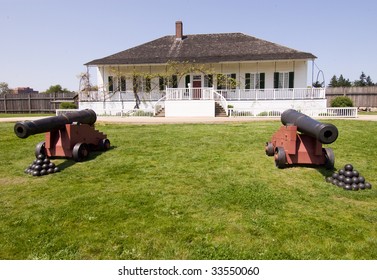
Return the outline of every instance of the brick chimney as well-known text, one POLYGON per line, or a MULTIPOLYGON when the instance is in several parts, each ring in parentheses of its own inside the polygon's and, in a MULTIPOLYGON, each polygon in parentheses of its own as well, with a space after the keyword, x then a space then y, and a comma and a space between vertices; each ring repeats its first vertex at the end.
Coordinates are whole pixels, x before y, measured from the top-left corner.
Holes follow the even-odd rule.
POLYGON ((183 38, 183 25, 182 21, 176 21, 176 40, 182 40, 183 38))

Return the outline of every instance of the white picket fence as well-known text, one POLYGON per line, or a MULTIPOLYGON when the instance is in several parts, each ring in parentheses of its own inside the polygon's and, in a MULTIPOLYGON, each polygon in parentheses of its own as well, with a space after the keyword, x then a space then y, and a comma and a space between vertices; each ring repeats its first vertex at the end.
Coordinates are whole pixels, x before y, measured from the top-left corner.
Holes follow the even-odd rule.
MULTIPOLYGON (((297 110, 302 113, 311 117, 319 118, 317 117, 326 118, 357 118, 358 111, 357 107, 330 107, 332 108, 318 109, 309 109, 297 110)), ((263 110, 259 109, 258 110, 245 108, 246 109, 242 109, 236 108, 238 109, 229 109, 229 116, 232 117, 267 117, 276 118, 281 116, 281 114, 288 108, 280 109, 269 110, 267 109, 263 110)))

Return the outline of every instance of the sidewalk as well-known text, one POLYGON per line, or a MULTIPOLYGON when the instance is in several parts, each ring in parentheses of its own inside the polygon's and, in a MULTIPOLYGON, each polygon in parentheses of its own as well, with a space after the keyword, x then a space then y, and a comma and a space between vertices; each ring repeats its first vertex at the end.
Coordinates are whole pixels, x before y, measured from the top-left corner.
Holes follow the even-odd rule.
MULTIPOLYGON (((261 121, 278 121, 281 119, 278 117, 275 118, 267 117, 254 118, 250 117, 135 117, 101 116, 97 116, 97 123, 114 123, 139 124, 181 124, 204 123, 208 124, 223 123, 239 123, 261 121)), ((46 117, 11 117, 9 118, 0 118, 0 122, 16 122, 20 121, 31 120, 29 121, 40 119, 46 117)), ((361 115, 356 118, 347 118, 347 120, 376 121, 377 121, 377 115, 361 115)))

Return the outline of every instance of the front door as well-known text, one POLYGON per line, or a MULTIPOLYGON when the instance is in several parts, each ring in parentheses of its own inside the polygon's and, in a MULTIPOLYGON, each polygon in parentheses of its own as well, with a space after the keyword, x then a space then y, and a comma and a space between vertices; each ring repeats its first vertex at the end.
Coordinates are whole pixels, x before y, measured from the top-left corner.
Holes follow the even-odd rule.
POLYGON ((201 80, 193 80, 193 99, 201 99, 201 80))

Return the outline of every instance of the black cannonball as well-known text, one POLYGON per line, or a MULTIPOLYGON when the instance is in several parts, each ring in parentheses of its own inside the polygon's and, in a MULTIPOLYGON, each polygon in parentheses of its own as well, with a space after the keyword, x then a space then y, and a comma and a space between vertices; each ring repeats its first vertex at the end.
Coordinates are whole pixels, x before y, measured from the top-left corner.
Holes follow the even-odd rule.
POLYGON ((360 183, 359 182, 359 178, 357 177, 352 177, 352 182, 356 184, 360 183))
POLYGON ((28 168, 24 170, 24 173, 27 173, 25 174, 29 173, 30 169, 28 168))
POLYGON ((349 184, 345 184, 344 189, 347 190, 352 190, 352 186, 349 184))
POLYGON ((34 170, 32 174, 34 176, 40 176, 40 172, 38 170, 34 170))
POLYGON ((335 172, 332 174, 332 178, 334 179, 338 179, 339 174, 335 172))
POLYGON ((365 178, 363 176, 359 176, 358 178, 360 183, 364 183, 365 182, 365 178))
POLYGON ((339 175, 337 179, 340 181, 344 181, 346 177, 343 175, 339 175))
POLYGON ((358 184, 354 183, 351 185, 352 189, 352 190, 357 191, 359 190, 359 188, 358 184))
POLYGON ((42 166, 40 165, 35 165, 34 170, 37 171, 41 171, 42 170, 42 166))
POLYGON ((358 177, 360 175, 358 171, 356 170, 351 171, 353 172, 353 176, 356 177, 358 177))
POLYGON ((371 189, 372 185, 368 182, 365 182, 364 184, 366 189, 371 189))
POLYGON ((361 182, 358 184, 359 189, 364 190, 365 188, 365 184, 361 182))
POLYGON ((345 170, 343 169, 341 169, 338 171, 339 175, 344 175, 345 170))
POLYGON ((48 166, 50 167, 48 168, 55 168, 55 164, 51 162, 50 162, 48 166))
POLYGON ((53 168, 49 168, 47 171, 48 174, 50 174, 54 173, 54 169, 53 168))
POLYGON ((49 165, 45 163, 42 165, 42 169, 47 170, 49 167, 49 165))
POLYGON ((353 171, 353 167, 352 164, 347 164, 344 166, 344 170, 347 171, 353 171))
POLYGON ((42 154, 40 154, 37 156, 37 160, 38 159, 43 161, 45 158, 46 157, 42 154))
POLYGON ((339 181, 337 179, 333 179, 332 183, 333 185, 337 185, 339 181))
POLYGON ((43 161, 44 164, 49 164, 50 162, 51 161, 47 158, 46 157, 43 161))
POLYGON ((338 181, 337 186, 343 188, 344 188, 345 184, 344 182, 340 181, 338 181))
POLYGON ((352 184, 353 183, 351 178, 349 177, 345 177, 344 179, 344 183, 347 184, 352 184))
POLYGON ((42 169, 40 172, 40 174, 41 176, 46 175, 47 175, 47 170, 46 169, 42 169))
POLYGON ((39 159, 36 161, 36 165, 42 165, 43 164, 43 160, 39 159))
POLYGON ((331 183, 333 179, 332 177, 326 177, 325 181, 326 179, 326 182, 331 183))
POLYGON ((353 175, 352 171, 346 170, 344 174, 345 177, 353 177, 353 175))
POLYGON ((59 167, 55 167, 54 169, 54 173, 60 172, 60 171, 59 167))

